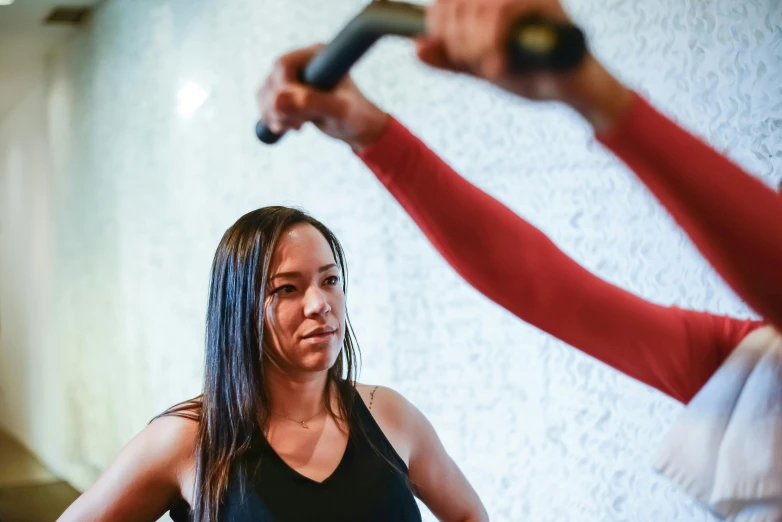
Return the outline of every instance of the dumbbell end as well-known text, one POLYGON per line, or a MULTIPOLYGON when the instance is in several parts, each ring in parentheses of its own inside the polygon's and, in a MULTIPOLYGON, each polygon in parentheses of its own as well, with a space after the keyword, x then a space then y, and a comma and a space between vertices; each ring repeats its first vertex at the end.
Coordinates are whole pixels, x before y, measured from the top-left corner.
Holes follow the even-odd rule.
POLYGON ((260 141, 265 144, 270 145, 274 144, 280 140, 282 136, 281 134, 277 134, 270 130, 263 122, 259 120, 256 125, 256 135, 260 141))

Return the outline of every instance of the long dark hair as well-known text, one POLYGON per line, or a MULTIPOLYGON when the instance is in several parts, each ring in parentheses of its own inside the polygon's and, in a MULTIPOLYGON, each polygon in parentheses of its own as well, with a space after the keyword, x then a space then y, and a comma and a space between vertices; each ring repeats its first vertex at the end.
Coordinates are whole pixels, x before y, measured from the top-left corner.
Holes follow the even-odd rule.
MULTIPOLYGON (((181 416, 199 422, 196 456, 196 493, 191 512, 192 522, 216 522, 221 501, 234 467, 238 468, 240 478, 245 476, 241 456, 247 452, 252 441, 267 424, 270 415, 268 391, 265 382, 262 342, 264 330, 264 299, 270 262, 281 232, 293 225, 306 222, 320 231, 329 244, 342 276, 343 291, 347 292, 347 268, 344 252, 335 235, 324 225, 301 210, 282 206, 269 206, 247 213, 225 232, 215 253, 211 272, 206 327, 205 373, 202 396, 172 407, 161 415, 181 416)), ((331 416, 342 419, 352 434, 351 411, 356 392, 355 388, 359 349, 346 311, 346 330, 343 345, 335 364, 328 370, 325 403, 331 416), (332 411, 331 396, 336 393, 338 411, 332 411)))

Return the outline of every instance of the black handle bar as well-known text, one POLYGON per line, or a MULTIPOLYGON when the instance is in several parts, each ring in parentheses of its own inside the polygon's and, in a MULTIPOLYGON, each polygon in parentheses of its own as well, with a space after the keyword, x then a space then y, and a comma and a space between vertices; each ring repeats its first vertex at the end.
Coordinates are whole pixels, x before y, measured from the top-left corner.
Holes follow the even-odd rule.
MULTIPOLYGON (((425 33, 425 6, 396 1, 383 0, 373 2, 347 24, 332 41, 317 53, 302 71, 301 78, 303 83, 324 91, 332 90, 352 67, 369 49, 377 40, 386 35, 414 37, 425 33)), ((514 27, 509 39, 508 52, 511 65, 514 71, 550 70, 561 71, 572 69, 580 63, 586 52, 586 42, 583 32, 575 25, 548 21, 537 16, 529 16, 521 19, 514 27)), ((256 135, 264 144, 275 144, 282 136, 273 132, 260 120, 256 126, 256 135)))

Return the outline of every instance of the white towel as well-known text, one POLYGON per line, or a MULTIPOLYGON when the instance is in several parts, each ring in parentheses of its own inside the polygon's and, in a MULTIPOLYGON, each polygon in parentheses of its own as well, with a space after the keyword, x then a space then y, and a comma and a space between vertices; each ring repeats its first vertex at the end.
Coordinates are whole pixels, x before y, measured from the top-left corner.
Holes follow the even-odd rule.
POLYGON ((687 406, 683 414, 674 426, 658 456, 655 468, 720 517, 737 522, 782 522, 782 336, 771 327, 764 327, 754 331, 741 342, 725 362, 687 406))

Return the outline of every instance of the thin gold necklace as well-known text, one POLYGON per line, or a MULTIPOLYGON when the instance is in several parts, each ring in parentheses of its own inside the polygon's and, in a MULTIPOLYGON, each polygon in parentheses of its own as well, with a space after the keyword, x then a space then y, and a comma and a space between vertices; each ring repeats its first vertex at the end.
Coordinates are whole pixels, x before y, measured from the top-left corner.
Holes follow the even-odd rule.
POLYGON ((308 419, 301 421, 291 418, 285 415, 272 412, 275 415, 279 416, 296 423, 301 425, 301 427, 305 429, 309 429, 308 422, 309 422, 321 414, 326 408, 325 405, 320 411, 308 419))

